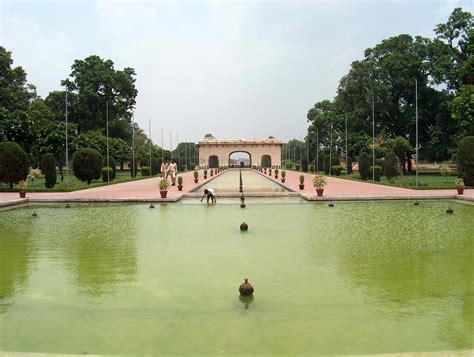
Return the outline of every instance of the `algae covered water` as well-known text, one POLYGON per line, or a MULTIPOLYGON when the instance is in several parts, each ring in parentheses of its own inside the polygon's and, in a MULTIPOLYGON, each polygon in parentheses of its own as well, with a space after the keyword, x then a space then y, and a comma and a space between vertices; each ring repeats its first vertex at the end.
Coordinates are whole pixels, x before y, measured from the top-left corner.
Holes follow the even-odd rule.
POLYGON ((236 205, 157 205, 154 210, 145 205, 110 205, 21 208, 0 212, 0 350, 6 351, 90 354, 231 354, 359 354, 473 349, 474 321, 474 206, 453 204, 454 215, 446 215, 447 202, 422 202, 419 207, 410 202, 386 203, 338 203, 331 209, 325 204, 251 204, 242 209, 236 205), (240 301, 237 288, 247 277, 255 288, 254 301, 240 301), (249 232, 241 233, 238 226, 244 221, 249 224, 249 232), (39 216, 31 217, 34 209, 39 216))

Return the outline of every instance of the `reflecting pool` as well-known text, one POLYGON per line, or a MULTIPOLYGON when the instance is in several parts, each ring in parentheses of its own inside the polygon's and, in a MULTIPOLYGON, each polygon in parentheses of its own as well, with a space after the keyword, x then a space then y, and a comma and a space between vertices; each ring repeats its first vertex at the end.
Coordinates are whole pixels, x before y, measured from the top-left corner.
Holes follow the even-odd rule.
MULTIPOLYGON (((241 170, 244 192, 286 192, 287 190, 278 184, 265 177, 253 170, 241 170)), ((239 193, 239 186, 240 182, 239 175, 240 170, 229 169, 196 190, 195 192, 203 192, 205 188, 213 188, 217 194, 222 193, 239 193)))
POLYGON ((333 209, 322 203, 290 204, 249 204, 242 209, 236 204, 207 205, 183 204, 157 205, 154 210, 145 205, 74 205, 69 210, 62 207, 26 207, 0 212, 0 350, 84 354, 284 354, 356 354, 473 349, 474 317, 474 206, 453 204, 454 215, 446 215, 447 202, 423 202, 417 207, 412 202, 356 203, 336 203, 333 209), (253 300, 240 300, 237 288, 247 277, 256 289, 253 300), (241 233, 238 226, 244 221, 249 224, 249 232, 241 233), (31 217, 34 209, 39 216, 31 217))

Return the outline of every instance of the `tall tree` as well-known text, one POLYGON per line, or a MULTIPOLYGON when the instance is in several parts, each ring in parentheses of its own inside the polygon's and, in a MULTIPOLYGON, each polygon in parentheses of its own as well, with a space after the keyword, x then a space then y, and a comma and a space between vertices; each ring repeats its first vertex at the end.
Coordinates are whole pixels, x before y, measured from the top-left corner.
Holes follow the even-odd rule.
POLYGON ((106 103, 108 103, 109 120, 111 124, 117 120, 125 120, 130 123, 133 108, 135 104, 135 100, 137 93, 135 86, 135 72, 133 68, 126 67, 122 70, 115 70, 112 60, 104 60, 98 56, 93 55, 81 60, 75 60, 70 74, 70 78, 63 81, 62 84, 66 86, 70 92, 77 94, 77 113, 79 117, 77 121, 80 132, 105 128, 106 124, 106 103))
POLYGON ((34 86, 27 83, 26 73, 21 66, 12 67, 13 61, 11 53, 4 48, 0 46, 0 115, 3 112, 2 107, 5 111, 5 114, 10 113, 16 110, 26 110, 31 100, 36 97, 36 90, 34 86))

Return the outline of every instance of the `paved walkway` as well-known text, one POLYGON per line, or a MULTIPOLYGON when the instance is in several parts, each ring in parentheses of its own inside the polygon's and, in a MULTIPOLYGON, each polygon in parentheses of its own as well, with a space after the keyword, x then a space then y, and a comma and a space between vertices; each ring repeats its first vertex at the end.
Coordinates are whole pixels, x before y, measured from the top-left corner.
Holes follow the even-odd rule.
MULTIPOLYGON (((67 201, 71 200, 80 201, 177 201, 190 191, 210 180, 210 176, 204 181, 202 170, 199 170, 199 184, 194 184, 193 171, 180 174, 183 178, 183 191, 178 191, 177 186, 170 186, 168 190, 168 196, 166 200, 161 199, 158 186, 160 178, 159 177, 93 188, 79 191, 59 193, 51 192, 37 192, 27 193, 27 199, 20 199, 17 192, 0 192, 0 206, 30 202, 67 201)), ((327 177, 327 182, 322 199, 328 200, 377 199, 398 199, 403 198, 407 199, 440 198, 461 198, 474 201, 474 189, 466 189, 463 196, 457 194, 456 189, 448 190, 416 190, 348 180, 332 177, 327 177)), ((305 190, 299 190, 299 176, 303 173, 291 171, 286 171, 286 182, 281 184, 281 172, 278 180, 268 175, 263 175, 287 188, 301 194, 306 200, 319 200, 312 184, 313 174, 305 174, 305 190)))
MULTIPOLYGON (((154 201, 162 200, 159 191, 159 185, 160 177, 153 177, 153 178, 127 182, 71 192, 35 192, 27 193, 27 197, 31 203, 37 200, 46 201, 55 201, 82 200, 87 201, 91 200, 98 201, 108 201, 112 200, 123 201, 143 200, 154 201)), ((203 184, 210 179, 209 173, 207 180, 204 180, 202 170, 199 170, 199 183, 194 183, 193 171, 179 174, 183 177, 183 191, 178 191, 177 186, 169 186, 168 193, 166 201, 177 201, 187 192, 203 184)), ((20 199, 18 192, 0 192, 0 205, 9 202, 15 202, 19 203, 29 201, 20 199)))
MULTIPOLYGON (((359 199, 382 198, 393 199, 399 197, 407 198, 411 197, 418 198, 453 198, 458 196, 456 189, 449 190, 417 190, 356 181, 326 176, 327 184, 324 189, 323 199, 359 199)), ((281 169, 278 180, 274 178, 274 172, 273 170, 271 180, 278 182, 288 189, 301 193, 305 198, 310 200, 317 199, 317 194, 312 182, 314 174, 304 173, 292 171, 286 171, 285 184, 281 183, 281 169), (305 186, 303 190, 299 190, 299 179, 300 175, 305 175, 305 186)), ((465 189, 463 197, 474 199, 474 189, 465 189)), ((271 178, 268 174, 264 176, 271 178)))

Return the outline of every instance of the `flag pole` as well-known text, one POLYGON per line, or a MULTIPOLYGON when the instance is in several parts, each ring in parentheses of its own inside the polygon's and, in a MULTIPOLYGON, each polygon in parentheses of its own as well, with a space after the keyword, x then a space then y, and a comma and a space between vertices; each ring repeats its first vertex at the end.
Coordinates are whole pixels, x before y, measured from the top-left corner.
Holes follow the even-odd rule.
POLYGON ((417 83, 417 79, 415 79, 415 95, 416 115, 416 186, 417 188, 419 184, 418 173, 418 159, 419 151, 418 145, 419 147, 418 140, 418 94, 417 83))
POLYGON ((110 182, 110 172, 109 167, 110 169, 109 150, 109 134, 108 115, 108 99, 106 102, 106 136, 107 154, 107 182, 110 182))
POLYGON ((372 170, 373 182, 375 182, 375 125, 374 106, 374 99, 372 102, 372 110, 373 128, 373 145, 372 143, 373 149, 372 147, 373 155, 373 161, 372 170))
POLYGON ((152 148, 151 131, 151 119, 149 119, 149 171, 151 177, 152 175, 152 148))
POLYGON ((348 174, 349 161, 348 152, 348 140, 347 123, 347 113, 345 113, 345 130, 346 134, 345 138, 346 154, 346 177, 348 174))
POLYGON ((68 180, 69 164, 68 145, 68 90, 66 86, 65 99, 65 117, 66 127, 65 131, 66 147, 66 153, 65 151, 66 157, 66 188, 68 188, 68 180))

